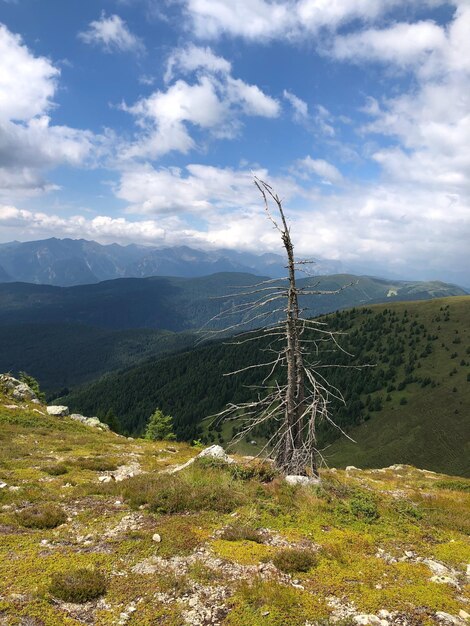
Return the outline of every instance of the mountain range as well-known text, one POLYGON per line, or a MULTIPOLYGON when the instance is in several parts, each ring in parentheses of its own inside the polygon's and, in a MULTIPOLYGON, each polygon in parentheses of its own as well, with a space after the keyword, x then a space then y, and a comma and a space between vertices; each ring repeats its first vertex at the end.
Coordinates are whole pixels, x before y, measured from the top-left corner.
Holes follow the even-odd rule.
MULTIPOLYGON (((125 246, 117 244, 102 245, 94 241, 50 238, 45 240, 25 242, 13 242, 0 244, 0 282, 25 282, 65 286, 95 283, 118 278, 160 276, 197 277, 219 272, 244 272, 273 277, 285 276, 285 261, 282 255, 271 253, 265 253, 261 255, 225 249, 206 251, 198 250, 185 246, 158 248, 132 244, 125 246)), ((314 274, 340 272, 340 263, 331 261, 321 261, 312 265, 314 274)))

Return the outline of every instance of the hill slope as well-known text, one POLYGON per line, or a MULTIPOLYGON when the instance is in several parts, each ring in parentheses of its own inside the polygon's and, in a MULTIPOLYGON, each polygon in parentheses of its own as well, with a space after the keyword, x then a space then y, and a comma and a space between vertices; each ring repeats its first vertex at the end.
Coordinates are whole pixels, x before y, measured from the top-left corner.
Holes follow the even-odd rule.
POLYGON ((144 626, 193 626, 200 623, 215 626, 303 626, 310 624, 353 626, 359 624, 442 626, 448 624, 464 626, 468 611, 466 566, 470 561, 470 481, 403 467, 361 472, 323 471, 320 486, 291 487, 269 470, 252 463, 226 465, 201 459, 176 475, 163 472, 195 456, 198 451, 186 445, 128 439, 93 429, 68 419, 49 418, 41 405, 15 404, 0 392, 0 618, 4 624, 31 626, 78 626, 82 624, 144 626))
MULTIPOLYGON (((0 325, 27 323, 77 323, 105 328, 156 328, 176 331, 198 329, 223 310, 229 310, 238 302, 255 300, 260 294, 242 297, 237 295, 245 287, 256 285, 263 279, 250 274, 221 273, 193 279, 160 277, 140 279, 121 279, 67 288, 23 283, 12 283, 0 284, 0 325)), ((348 284, 352 285, 338 294, 304 297, 304 304, 311 316, 368 303, 400 300, 415 300, 466 294, 461 288, 443 283, 398 282, 348 275, 333 275, 298 281, 300 287, 318 283, 318 288, 325 290, 335 290, 348 284)), ((229 323, 237 323, 245 319, 244 314, 231 317, 229 323)))
MULTIPOLYGON (((326 451, 339 465, 349 465, 358 457, 364 466, 372 467, 395 462, 406 462, 430 469, 470 476, 470 427, 468 416, 470 409, 470 296, 421 302, 393 303, 340 312, 327 317, 332 329, 347 333, 341 344, 355 356, 352 360, 342 352, 325 352, 319 356, 325 364, 353 365, 374 364, 378 366, 366 369, 342 368, 329 370, 329 378, 345 395, 347 407, 334 406, 335 418, 342 428, 353 429, 358 444, 357 448, 338 442, 326 451)), ((233 425, 209 431, 201 425, 203 419, 221 409, 226 403, 247 400, 252 392, 246 386, 259 384, 266 372, 254 368, 240 376, 223 377, 223 374, 260 361, 260 346, 250 343, 240 346, 216 343, 199 349, 165 358, 157 363, 150 363, 107 377, 70 395, 66 401, 77 410, 87 413, 103 413, 110 405, 126 430, 139 433, 157 405, 174 415, 178 435, 189 440, 203 436, 209 441, 217 439, 227 442, 233 425)), ((325 445, 334 443, 338 432, 328 427, 320 430, 320 440, 325 445)), ((267 433, 256 434, 257 439, 267 433)))
POLYGON ((163 330, 145 329, 112 330, 78 324, 57 324, 23 324, 0 326, 0 371, 16 375, 21 371, 26 371, 38 380, 42 388, 49 396, 63 394, 65 388, 70 388, 96 379, 106 373, 134 365, 150 357, 155 358, 193 346, 197 337, 189 333, 175 333, 163 330))

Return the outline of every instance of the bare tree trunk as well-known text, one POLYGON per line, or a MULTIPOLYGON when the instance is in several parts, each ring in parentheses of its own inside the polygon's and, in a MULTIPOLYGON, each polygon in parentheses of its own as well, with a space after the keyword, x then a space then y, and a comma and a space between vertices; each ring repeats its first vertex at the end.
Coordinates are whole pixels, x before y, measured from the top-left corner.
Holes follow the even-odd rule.
MULTIPOLYGON (((270 368, 264 379, 264 395, 260 394, 256 400, 239 404, 232 404, 216 415, 216 419, 238 419, 242 416, 247 425, 238 434, 235 440, 239 440, 256 428, 274 419, 277 425, 275 432, 267 442, 263 450, 270 450, 278 469, 288 475, 318 475, 318 466, 321 455, 317 447, 316 428, 321 419, 337 427, 331 418, 329 410, 330 397, 343 402, 342 394, 327 382, 317 369, 318 363, 311 363, 305 344, 332 340, 336 347, 340 348, 332 332, 325 328, 324 323, 304 318, 299 305, 299 295, 337 294, 348 285, 333 291, 318 291, 309 287, 298 288, 296 280, 296 267, 309 261, 295 261, 294 249, 281 200, 268 184, 255 177, 254 181, 263 197, 267 216, 279 233, 286 251, 288 276, 284 279, 263 281, 247 292, 241 292, 241 296, 256 296, 253 302, 243 302, 234 306, 227 316, 236 313, 250 313, 249 323, 258 323, 276 313, 281 317, 275 322, 265 326, 262 332, 249 331, 237 343, 255 341, 261 337, 273 337, 284 345, 274 351, 275 359, 266 363, 258 363, 224 375, 236 374, 253 368, 270 368), (280 221, 276 221, 270 211, 270 202, 275 204, 280 221), (306 331, 317 338, 304 341, 302 337, 306 331), (284 302, 283 306, 270 310, 274 302, 284 302), (274 377, 274 382, 266 382, 274 377)), ((216 332, 237 331, 244 323, 234 324, 216 332)))

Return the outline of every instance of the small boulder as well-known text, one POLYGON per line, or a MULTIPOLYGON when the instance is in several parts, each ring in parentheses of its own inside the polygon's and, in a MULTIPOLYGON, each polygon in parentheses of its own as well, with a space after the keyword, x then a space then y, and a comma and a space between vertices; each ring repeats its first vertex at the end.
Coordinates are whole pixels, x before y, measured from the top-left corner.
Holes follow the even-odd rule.
POLYGON ((52 406, 47 406, 47 413, 52 416, 59 417, 68 416, 69 414, 69 409, 67 406, 59 405, 50 405, 52 406))
POLYGON ((232 463, 235 461, 229 457, 226 453, 224 449, 219 445, 212 445, 199 453, 197 457, 202 458, 207 457, 212 458, 219 459, 227 463, 232 463))
POLYGON ((303 486, 316 485, 321 483, 320 478, 316 477, 311 477, 300 475, 285 475, 285 480, 288 484, 293 485, 299 485, 303 486))
POLYGON ((159 543, 162 541, 160 534, 156 533, 154 535, 153 533, 152 539, 154 542, 159 543))
POLYGON ((348 466, 344 469, 348 472, 351 471, 360 471, 360 469, 354 466, 348 466))

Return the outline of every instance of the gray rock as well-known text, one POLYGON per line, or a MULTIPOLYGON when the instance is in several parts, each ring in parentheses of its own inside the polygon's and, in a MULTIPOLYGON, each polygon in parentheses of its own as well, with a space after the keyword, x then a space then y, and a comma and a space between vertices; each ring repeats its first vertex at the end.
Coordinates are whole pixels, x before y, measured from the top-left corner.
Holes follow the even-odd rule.
POLYGON ((208 457, 222 460, 228 463, 232 463, 235 461, 229 457, 226 453, 224 449, 219 445, 212 445, 199 453, 198 456, 200 458, 208 457))
POLYGON ((47 406, 47 413, 52 416, 59 417, 68 416, 69 414, 69 409, 67 406, 59 405, 50 405, 52 406, 47 406))
POLYGON ((285 475, 285 480, 288 484, 293 485, 299 485, 306 486, 320 484, 320 478, 315 477, 311 477, 299 475, 285 475))
POLYGON ((0 374, 0 387, 13 398, 20 401, 33 401, 38 402, 37 396, 31 388, 27 384, 22 382, 7 374, 0 374))

